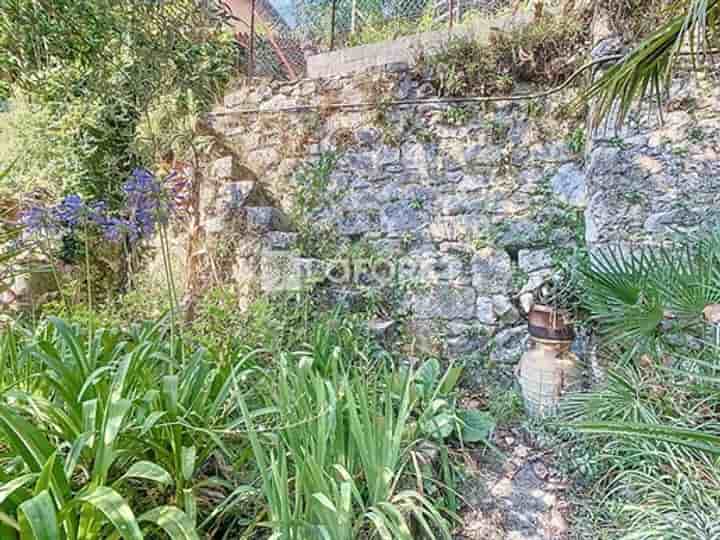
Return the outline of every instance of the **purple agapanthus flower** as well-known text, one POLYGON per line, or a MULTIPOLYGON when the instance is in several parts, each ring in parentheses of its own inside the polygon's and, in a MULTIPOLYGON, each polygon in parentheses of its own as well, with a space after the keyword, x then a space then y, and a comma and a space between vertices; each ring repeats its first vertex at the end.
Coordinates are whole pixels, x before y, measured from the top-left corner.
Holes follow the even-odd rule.
POLYGON ((50 209, 40 206, 34 206, 23 212, 20 218, 20 222, 29 234, 34 234, 42 232, 53 232, 57 230, 57 224, 54 220, 50 209))
POLYGON ((63 198, 61 202, 52 209, 53 215, 56 221, 63 226, 71 230, 83 222, 89 217, 86 206, 82 198, 77 194, 70 194, 63 198))
POLYGON ((162 180, 146 169, 137 168, 123 186, 127 201, 126 212, 122 215, 114 215, 110 213, 106 203, 102 201, 87 203, 77 194, 66 195, 58 205, 49 207, 35 206, 28 209, 21 217, 21 222, 30 234, 41 232, 52 233, 72 233, 78 229, 100 231, 107 240, 115 242, 126 240, 132 243, 151 236, 155 233, 157 226, 166 226, 172 218, 187 212, 187 195, 189 183, 174 171, 162 180))
POLYGON ((112 242, 119 242, 125 239, 132 244, 139 239, 139 233, 136 225, 129 220, 124 218, 112 217, 108 217, 103 228, 103 232, 106 239, 112 242))
POLYGON ((146 169, 139 168, 134 170, 131 176, 122 188, 126 194, 131 220, 135 226, 139 237, 144 238, 154 235, 157 225, 166 226, 172 217, 178 215, 179 211, 178 198, 182 196, 183 185, 176 181, 176 173, 172 173, 163 179, 159 179, 152 173, 146 169))
POLYGON ((40 206, 34 206, 30 208, 22 214, 20 222, 24 225, 28 233, 33 234, 42 232, 49 233, 55 233, 65 230, 71 231, 82 222, 89 218, 88 209, 80 196, 76 194, 70 194, 63 198, 61 202, 53 206, 48 207, 40 206))

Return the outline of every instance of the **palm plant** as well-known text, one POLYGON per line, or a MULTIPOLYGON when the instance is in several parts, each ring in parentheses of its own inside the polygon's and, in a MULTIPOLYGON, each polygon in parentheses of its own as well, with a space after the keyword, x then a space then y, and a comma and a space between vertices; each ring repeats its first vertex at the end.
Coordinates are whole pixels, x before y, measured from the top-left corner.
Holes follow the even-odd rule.
POLYGON ((720 533, 717 524, 720 472, 717 459, 720 454, 720 432, 715 413, 720 403, 719 377, 707 373, 717 373, 717 349, 714 350, 715 362, 698 364, 698 359, 675 359, 685 364, 681 370, 664 370, 669 377, 648 379, 644 385, 636 379, 622 379, 618 373, 608 381, 608 388, 577 401, 584 410, 580 420, 571 425, 573 429, 603 441, 600 459, 609 471, 607 476, 610 480, 607 498, 619 500, 617 517, 627 531, 622 540, 651 540, 684 538, 715 539, 720 533), (635 411, 630 407, 622 408, 623 403, 635 403, 635 411))
POLYGON ((715 29, 720 11, 720 2, 716 0, 677 0, 670 13, 678 13, 630 51, 621 61, 610 68, 590 86, 584 95, 584 100, 596 99, 594 122, 595 126, 613 114, 618 124, 624 120, 635 102, 653 94, 659 103, 670 88, 672 73, 681 50, 686 46, 693 59, 703 56, 706 51, 710 32, 715 29))
POLYGON ((705 327, 703 313, 706 306, 720 302, 720 232, 716 231, 698 242, 682 244, 674 248, 639 248, 629 252, 622 248, 609 247, 595 252, 581 270, 585 291, 584 300, 593 320, 599 323, 599 331, 612 342, 622 342, 641 352, 658 352, 677 343, 678 336, 685 336, 694 332, 701 334, 705 327))
POLYGON ((710 325, 703 318, 705 307, 717 304, 720 292, 720 277, 717 270, 720 246, 716 232, 675 250, 645 248, 629 254, 614 250, 597 253, 583 271, 589 309, 618 364, 610 369, 606 385, 587 394, 574 396, 568 400, 566 412, 572 420, 571 429, 597 437, 602 445, 602 457, 612 476, 610 495, 624 500, 620 515, 632 532, 622 538, 638 540, 681 537, 714 538, 718 532, 714 525, 717 509, 716 498, 720 477, 716 465, 720 450, 720 429, 716 412, 720 406, 719 343, 706 339, 710 325))

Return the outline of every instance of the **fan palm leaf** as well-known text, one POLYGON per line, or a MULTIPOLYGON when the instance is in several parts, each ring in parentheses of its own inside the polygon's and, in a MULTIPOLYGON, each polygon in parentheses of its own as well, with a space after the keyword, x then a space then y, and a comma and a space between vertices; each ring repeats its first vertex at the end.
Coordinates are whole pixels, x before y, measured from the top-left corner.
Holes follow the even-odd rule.
POLYGON ((659 104, 663 96, 669 90, 672 72, 679 52, 686 44, 693 59, 705 53, 709 29, 716 25, 720 11, 720 0, 679 0, 676 6, 685 10, 673 18, 629 52, 624 59, 609 69, 588 88, 583 97, 583 101, 595 100, 596 105, 593 117, 593 124, 595 128, 613 115, 617 125, 621 124, 636 103, 653 94, 659 104))

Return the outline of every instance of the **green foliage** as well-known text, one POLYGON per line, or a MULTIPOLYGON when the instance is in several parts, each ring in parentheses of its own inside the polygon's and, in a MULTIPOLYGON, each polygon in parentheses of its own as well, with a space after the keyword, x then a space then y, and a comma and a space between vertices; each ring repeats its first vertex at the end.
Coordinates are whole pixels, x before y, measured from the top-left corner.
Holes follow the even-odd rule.
POLYGON ((574 397, 567 405, 566 414, 576 421, 569 425, 579 433, 592 434, 595 451, 590 467, 602 471, 600 486, 607 492, 608 508, 614 508, 611 517, 620 529, 628 532, 621 538, 634 539, 679 538, 683 535, 695 538, 712 538, 715 534, 712 523, 717 512, 717 498, 720 475, 717 465, 720 443, 714 411, 720 402, 720 396, 715 379, 718 349, 709 345, 702 351, 693 352, 690 358, 673 357, 672 368, 656 368, 644 362, 638 367, 632 364, 611 369, 606 386, 588 394, 574 397), (699 358, 712 359, 710 363, 699 358))
POLYGON ((522 397, 516 389, 512 388, 503 388, 499 386, 495 386, 490 388, 488 392, 488 411, 491 417, 495 419, 498 424, 505 425, 510 424, 518 420, 524 416, 524 406, 522 397))
POLYGON ((516 82, 529 82, 541 84, 556 84, 567 78, 578 67, 572 62, 559 64, 557 60, 574 57, 578 59, 577 50, 584 47, 587 40, 588 25, 582 21, 568 16, 545 16, 534 23, 505 32, 494 33, 489 44, 466 39, 454 39, 442 50, 428 54, 423 52, 417 57, 416 68, 418 74, 431 79, 438 94, 444 96, 493 95, 510 93, 516 82))
POLYGON ((449 106, 444 112, 444 119, 447 124, 455 126, 461 126, 466 124, 472 116, 472 111, 465 107, 459 106, 449 106))
POLYGON ((319 223, 316 217, 317 212, 333 202, 338 195, 330 190, 331 175, 339 157, 336 153, 323 153, 318 159, 304 165, 293 178, 296 184, 295 193, 294 210, 292 218, 299 234, 297 245, 298 251, 305 256, 321 258, 336 252, 339 239, 333 227, 319 223))
POLYGON ((693 58, 703 58, 712 33, 716 29, 720 8, 720 4, 715 0, 680 0, 672 5, 673 9, 667 11, 667 18, 619 62, 611 67, 584 92, 581 101, 595 100, 593 122, 596 127, 607 118, 618 124, 622 123, 636 103, 646 98, 654 98, 659 104, 669 92, 672 81, 672 73, 678 59, 678 54, 687 44, 693 58))
MULTIPOLYGON (((138 424, 144 415, 137 393, 142 382, 150 380, 157 365, 152 358, 159 342, 151 333, 133 349, 116 334, 100 331, 85 342, 80 334, 60 320, 52 320, 49 326, 42 328, 28 346, 42 380, 31 392, 11 386, 3 391, 4 404, 0 406, 0 429, 8 446, 5 452, 16 461, 13 478, 2 487, 5 499, 0 508, 4 522, 12 529, 10 537, 60 539, 85 539, 115 537, 143 539, 140 523, 153 522, 166 529, 172 538, 198 538, 190 517, 176 507, 162 506, 136 517, 122 493, 130 479, 141 479, 152 484, 180 486, 178 475, 172 476, 158 463, 144 460, 142 452, 128 452, 132 439, 129 424, 138 424), (83 477, 78 486, 77 474, 83 477)), ((9 361, 18 369, 17 361, 28 352, 10 355, 9 361)))
POLYGON ((3 538, 154 538, 160 528, 172 538, 264 537, 255 530, 263 526, 285 538, 353 539, 373 534, 395 538, 449 538, 449 520, 457 506, 454 467, 446 444, 451 441, 487 443, 495 424, 486 413, 459 409, 455 404, 460 369, 452 366, 443 372, 436 360, 427 361, 417 371, 396 368, 394 359, 369 336, 362 322, 337 311, 326 313, 302 295, 253 305, 247 318, 233 311, 220 291, 217 298, 200 308, 202 323, 183 332, 184 342, 168 330, 168 319, 121 328, 100 326, 94 314, 73 313, 81 325, 54 318, 41 322, 33 331, 14 324, 0 335, 0 525, 3 538))
MULTIPOLYGON (((700 241, 673 247, 639 248, 629 252, 616 247, 599 250, 590 257, 583 270, 585 291, 584 299, 593 319, 601 324, 601 330, 614 340, 623 342, 643 352, 654 352, 673 347, 679 337, 703 330, 703 311, 707 305, 720 302, 720 275, 717 270, 720 253, 720 235, 713 233, 700 241)), ((686 340, 680 339, 681 346, 686 345, 686 340)))
POLYGON ((436 20, 435 13, 436 6, 432 3, 428 3, 418 18, 411 18, 403 15, 393 18, 388 18, 386 14, 381 12, 370 12, 367 16, 363 17, 358 30, 348 35, 347 46, 358 46, 382 41, 393 40, 403 36, 416 34, 445 28, 445 24, 436 20))
POLYGON ((704 307, 717 302, 719 292, 717 278, 718 237, 716 233, 675 248, 638 249, 631 255, 610 251, 594 255, 585 274, 587 304, 605 339, 599 354, 613 361, 606 383, 590 392, 569 398, 564 410, 576 432, 594 435, 595 467, 605 471, 600 486, 605 490, 612 516, 625 539, 712 538, 717 535, 715 520, 720 472, 717 467, 720 443, 716 412, 720 405, 717 330, 702 318, 704 307))
POLYGON ((224 31, 222 19, 191 0, 177 0, 159 3, 131 0, 127 2, 52 0, 41 5, 31 0, 7 0, 0 12, 0 71, 11 84, 14 95, 11 117, 14 148, 4 149, 10 156, 0 156, 3 161, 23 153, 22 166, 12 174, 5 185, 10 189, 47 188, 51 193, 74 191, 90 196, 112 200, 133 168, 174 157, 171 152, 180 153, 179 140, 188 141, 186 116, 192 118, 211 104, 232 74, 233 46, 224 31))
MULTIPOLYGON (((457 406, 457 384, 463 372, 461 367, 451 365, 443 373, 439 361, 435 359, 429 359, 419 366, 414 376, 414 383, 410 388, 410 393, 420 413, 417 424, 420 434, 428 439, 441 441, 454 435, 460 442, 486 443, 491 439, 495 426, 492 416, 480 411, 463 409, 457 406)), ((406 378, 409 370, 401 370, 401 378, 406 378)))
POLYGON ((369 534, 398 539, 427 538, 450 538, 448 526, 434 506, 405 476, 410 460, 409 450, 416 441, 407 439, 412 409, 410 393, 411 377, 405 377, 397 394, 382 366, 367 365, 362 371, 344 368, 338 362, 329 366, 329 378, 323 377, 315 366, 313 357, 303 356, 296 360, 281 358, 279 381, 276 394, 267 396, 266 407, 279 412, 279 437, 269 440, 260 430, 258 421, 252 421, 248 408, 241 399, 258 468, 262 477, 264 493, 269 505, 270 520, 267 524, 279 538, 317 538, 352 539, 369 534))
POLYGON ((567 141, 568 148, 573 152, 577 154, 581 154, 584 152, 586 139, 586 135, 584 127, 580 126, 568 134, 567 141))

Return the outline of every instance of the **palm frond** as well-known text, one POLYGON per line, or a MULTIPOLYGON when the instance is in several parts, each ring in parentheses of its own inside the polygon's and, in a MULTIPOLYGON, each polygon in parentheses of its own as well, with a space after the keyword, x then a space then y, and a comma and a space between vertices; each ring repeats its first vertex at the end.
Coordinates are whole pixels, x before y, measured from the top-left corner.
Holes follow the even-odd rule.
POLYGON ((671 75, 680 51, 686 43, 694 60, 705 53, 709 27, 715 26, 720 9, 720 0, 679 0, 686 5, 684 14, 676 16, 637 46, 621 61, 609 69, 589 87, 582 97, 583 102, 595 100, 596 104, 592 120, 594 128, 613 116, 617 125, 621 125, 635 104, 652 95, 660 106, 663 95, 667 94, 671 83, 671 75))

